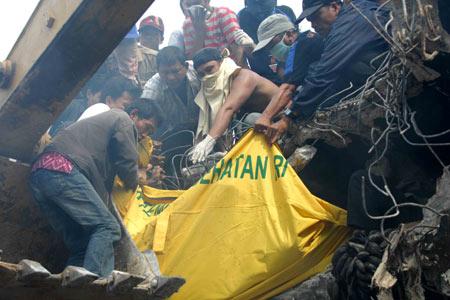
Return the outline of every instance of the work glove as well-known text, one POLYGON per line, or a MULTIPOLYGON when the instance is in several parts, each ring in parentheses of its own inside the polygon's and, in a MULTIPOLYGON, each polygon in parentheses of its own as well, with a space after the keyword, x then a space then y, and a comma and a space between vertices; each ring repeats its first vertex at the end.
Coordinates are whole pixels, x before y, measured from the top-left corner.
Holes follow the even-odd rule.
POLYGON ((191 160, 194 164, 205 161, 206 157, 211 153, 216 143, 216 139, 215 139, 209 135, 207 135, 204 140, 203 140, 198 144, 194 147, 194 148, 189 154, 191 160))
POLYGON ((237 45, 245 47, 250 47, 254 48, 255 46, 255 44, 251 37, 241 29, 234 31, 234 38, 237 45))

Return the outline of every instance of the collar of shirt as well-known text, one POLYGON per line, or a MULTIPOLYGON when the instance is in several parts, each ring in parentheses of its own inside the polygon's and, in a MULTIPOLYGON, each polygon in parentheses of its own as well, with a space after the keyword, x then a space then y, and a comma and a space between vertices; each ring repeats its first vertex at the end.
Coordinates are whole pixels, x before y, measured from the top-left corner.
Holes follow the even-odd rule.
POLYGON ((143 45, 139 45, 139 50, 143 53, 147 54, 154 55, 156 56, 158 53, 158 51, 144 46, 143 45))

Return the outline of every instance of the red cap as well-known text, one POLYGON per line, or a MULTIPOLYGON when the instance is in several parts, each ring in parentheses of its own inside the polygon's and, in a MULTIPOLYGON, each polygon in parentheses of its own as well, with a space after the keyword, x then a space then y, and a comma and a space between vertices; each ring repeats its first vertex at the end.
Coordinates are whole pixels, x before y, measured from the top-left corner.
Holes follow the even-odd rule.
POLYGON ((161 18, 156 16, 149 16, 145 18, 140 22, 139 29, 140 30, 145 27, 149 26, 155 28, 161 32, 163 35, 164 33, 164 26, 163 22, 161 18))

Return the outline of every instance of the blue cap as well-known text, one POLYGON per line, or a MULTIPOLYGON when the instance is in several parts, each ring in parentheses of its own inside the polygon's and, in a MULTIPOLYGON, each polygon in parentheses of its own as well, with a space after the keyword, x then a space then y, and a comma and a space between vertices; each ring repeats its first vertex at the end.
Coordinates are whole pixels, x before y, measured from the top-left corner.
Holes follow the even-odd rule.
POLYGON ((131 29, 127 34, 125 37, 127 39, 137 39, 139 37, 137 29, 138 28, 134 25, 131 29))

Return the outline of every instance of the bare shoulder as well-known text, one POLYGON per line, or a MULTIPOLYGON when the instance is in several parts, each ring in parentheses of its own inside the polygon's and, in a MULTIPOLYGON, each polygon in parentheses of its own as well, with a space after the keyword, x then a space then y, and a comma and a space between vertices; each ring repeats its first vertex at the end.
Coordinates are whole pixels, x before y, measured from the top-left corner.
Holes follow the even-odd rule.
POLYGON ((233 77, 232 85, 235 86, 237 85, 241 87, 243 86, 247 86, 252 85, 252 84, 254 80, 252 76, 253 76, 251 71, 246 69, 239 69, 234 72, 233 77))
POLYGON ((254 72, 249 70, 253 74, 255 82, 257 82, 258 88, 262 89, 263 90, 267 93, 272 94, 278 91, 278 86, 268 79, 254 72))
POLYGON ((236 74, 234 78, 234 80, 242 83, 253 83, 258 84, 258 82, 264 78, 260 76, 256 73, 248 69, 240 69, 236 74))

